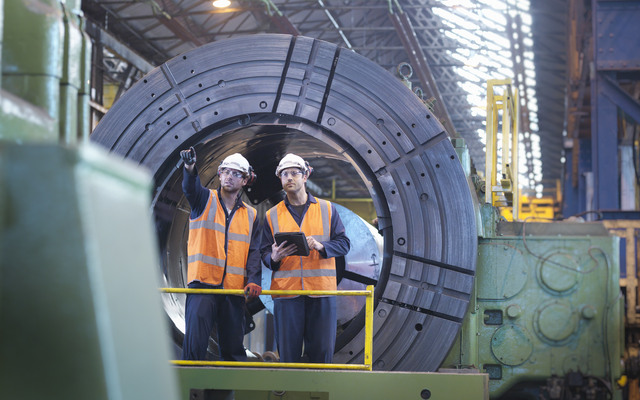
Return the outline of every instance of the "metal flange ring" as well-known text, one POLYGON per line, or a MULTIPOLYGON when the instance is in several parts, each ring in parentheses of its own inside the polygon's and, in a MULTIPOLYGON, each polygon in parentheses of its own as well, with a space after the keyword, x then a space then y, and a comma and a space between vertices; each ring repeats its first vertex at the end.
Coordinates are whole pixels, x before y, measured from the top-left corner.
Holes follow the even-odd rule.
MULTIPOLYGON (((368 190, 378 216, 378 227, 385 237, 381 277, 377 285, 374 321, 374 370, 435 371, 455 341, 468 305, 476 267, 477 237, 471 193, 464 172, 443 127, 412 92, 388 72, 358 54, 323 41, 297 36, 266 34, 234 38, 208 44, 171 59, 148 74, 121 97, 96 128, 90 139, 148 168, 154 175, 157 184, 153 206, 163 253, 161 270, 166 274, 182 274, 184 245, 167 238, 187 228, 179 187, 180 173, 176 168, 179 150, 192 145, 200 146, 199 163, 213 163, 233 150, 246 154, 260 178, 272 175, 274 160, 288 149, 293 137, 310 146, 308 154, 330 154, 351 164, 368 190)), ((363 320, 357 316, 337 337, 335 362, 362 362, 364 343, 363 320)), ((203 184, 211 183, 216 164, 202 169, 203 184)), ((269 190, 257 186, 258 199, 267 199, 269 190)))

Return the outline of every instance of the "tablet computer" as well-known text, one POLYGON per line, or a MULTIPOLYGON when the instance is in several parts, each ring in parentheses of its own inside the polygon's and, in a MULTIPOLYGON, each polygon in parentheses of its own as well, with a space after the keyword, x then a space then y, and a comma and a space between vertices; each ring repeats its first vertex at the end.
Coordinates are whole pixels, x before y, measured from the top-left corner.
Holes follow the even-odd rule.
POLYGON ((307 242, 306 237, 303 232, 279 232, 274 235, 274 237, 277 245, 280 245, 282 242, 287 241, 285 247, 293 243, 297 245, 297 251, 292 255, 301 256, 308 256, 310 252, 307 242))

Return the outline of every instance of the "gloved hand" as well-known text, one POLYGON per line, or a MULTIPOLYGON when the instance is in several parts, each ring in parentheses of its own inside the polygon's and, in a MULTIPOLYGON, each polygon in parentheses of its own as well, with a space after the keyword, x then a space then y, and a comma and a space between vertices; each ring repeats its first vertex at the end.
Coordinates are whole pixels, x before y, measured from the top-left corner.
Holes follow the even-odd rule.
POLYGON ((185 165, 190 166, 196 163, 196 153, 194 147, 190 147, 189 149, 180 151, 180 156, 183 161, 184 161, 185 165))
POLYGON ((245 297, 253 298, 258 296, 260 295, 262 290, 260 286, 254 283, 248 283, 245 287, 244 289, 245 297))

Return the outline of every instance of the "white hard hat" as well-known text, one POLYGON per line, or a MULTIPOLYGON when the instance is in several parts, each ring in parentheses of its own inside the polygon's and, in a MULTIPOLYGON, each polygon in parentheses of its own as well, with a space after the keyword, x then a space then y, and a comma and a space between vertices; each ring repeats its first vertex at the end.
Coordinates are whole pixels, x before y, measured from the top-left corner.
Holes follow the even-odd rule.
POLYGON ((277 167, 275 174, 279 177, 282 170, 289 168, 299 168, 303 173, 307 172, 309 165, 301 157, 291 153, 288 153, 282 158, 277 167))
POLYGON ((219 171, 223 168, 229 168, 241 171, 245 176, 249 175, 252 168, 246 158, 244 158, 240 153, 235 153, 225 158, 219 166, 217 171, 219 171))

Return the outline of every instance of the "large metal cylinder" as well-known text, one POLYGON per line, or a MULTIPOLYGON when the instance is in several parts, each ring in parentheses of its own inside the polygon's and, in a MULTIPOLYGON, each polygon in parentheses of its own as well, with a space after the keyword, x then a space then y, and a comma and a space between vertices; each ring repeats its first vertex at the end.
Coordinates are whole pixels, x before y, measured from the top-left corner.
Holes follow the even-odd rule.
MULTIPOLYGON (((252 35, 212 43, 185 53, 161 65, 133 86, 109 111, 91 136, 92 140, 148 168, 155 176, 153 208, 163 261, 160 267, 168 283, 184 280, 188 207, 180 188, 179 150, 192 145, 197 149, 201 177, 204 184, 212 183, 219 160, 235 151, 245 155, 258 173, 258 183, 247 193, 251 202, 259 207, 277 200, 280 188, 273 172, 280 157, 292 151, 308 159, 326 163, 316 176, 334 174, 337 180, 357 176, 374 203, 383 240, 382 268, 376 290, 374 325, 374 369, 381 370, 433 371, 440 365, 455 339, 468 306, 476 265, 477 239, 472 198, 463 169, 443 127, 414 94, 388 72, 358 54, 323 41, 286 35, 252 35)), ((362 362, 364 343, 363 311, 339 329, 335 362, 362 362)), ((164 299, 171 314, 181 307, 179 296, 164 299)))
POLYGON ((39 2, 5 1, 4 6, 5 15, 12 17, 4 19, 4 38, 2 53, 2 87, 9 92, 45 110, 51 118, 58 118, 60 110, 60 82, 62 74, 62 58, 63 54, 62 39, 64 35, 64 28, 61 11, 58 2, 50 0, 39 2))

